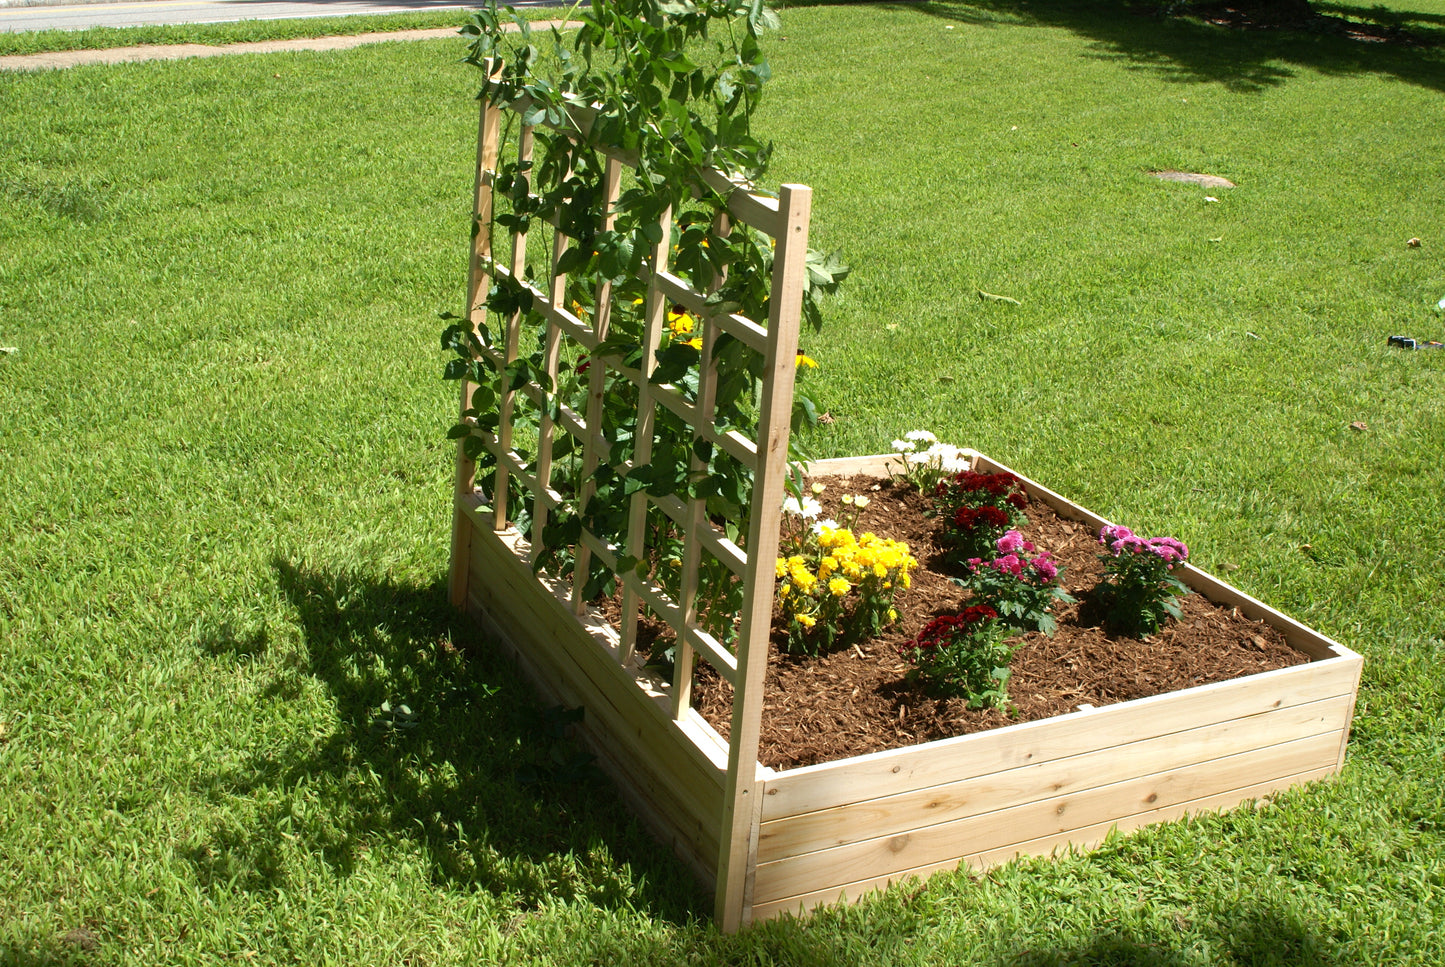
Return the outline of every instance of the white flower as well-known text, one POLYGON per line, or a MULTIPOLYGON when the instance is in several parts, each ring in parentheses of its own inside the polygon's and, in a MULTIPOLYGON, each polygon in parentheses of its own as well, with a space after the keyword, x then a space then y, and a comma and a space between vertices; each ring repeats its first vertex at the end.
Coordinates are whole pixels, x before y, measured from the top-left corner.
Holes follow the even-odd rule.
POLYGON ((937 443, 937 437, 931 432, 924 430, 909 431, 905 435, 905 439, 912 441, 932 443, 937 443))
POLYGON ((892 448, 896 451, 902 453, 907 453, 915 450, 915 444, 908 440, 903 440, 895 439, 892 443, 892 448))
POLYGON ((854 507, 861 510, 865 508, 870 504, 870 500, 867 496, 859 495, 853 498, 854 507))
POLYGON ((851 505, 854 501, 854 496, 850 494, 846 494, 841 498, 841 502, 846 505, 851 505))
POLYGON ((801 502, 795 497, 789 496, 783 502, 782 509, 785 514, 791 514, 806 519, 815 518, 821 511, 821 505, 817 500, 811 497, 805 497, 801 502))
POLYGON ((839 526, 835 520, 829 519, 825 519, 812 524, 811 531, 814 535, 821 535, 824 530, 833 531, 838 530, 839 526))
POLYGON ((821 495, 826 489, 826 485, 819 482, 816 482, 811 485, 811 490, 814 495, 821 495))
POLYGON ((905 459, 907 464, 911 466, 923 465, 929 463, 932 458, 929 453, 925 452, 911 453, 906 454, 905 459))

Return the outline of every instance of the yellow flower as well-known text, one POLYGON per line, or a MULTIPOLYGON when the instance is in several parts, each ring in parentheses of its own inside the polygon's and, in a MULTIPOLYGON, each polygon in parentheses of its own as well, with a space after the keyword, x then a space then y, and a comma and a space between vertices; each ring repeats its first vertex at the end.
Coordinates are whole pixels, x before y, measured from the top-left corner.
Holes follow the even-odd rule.
POLYGON ((692 317, 684 312, 668 311, 667 320, 670 331, 675 335, 687 335, 693 332, 695 323, 692 317))
POLYGON ((831 579, 828 584, 828 591, 835 597, 843 597, 851 590, 852 586, 845 578, 840 577, 831 579))
POLYGON ((895 622, 898 618, 898 612, 894 609, 890 608, 888 612, 888 618, 889 622, 895 622))
POLYGON ((796 358, 796 366, 800 368, 807 368, 814 369, 818 368, 818 363, 812 358, 801 352, 798 352, 796 358))
POLYGON ((782 578, 787 574, 788 568, 788 561, 784 558, 777 558, 775 577, 782 578))
POLYGON ((799 614, 794 617, 805 628, 810 629, 814 627, 816 623, 816 619, 809 615, 803 614, 799 614))
POLYGON ((911 586, 911 576, 905 571, 900 574, 899 584, 906 589, 911 586))
POLYGON ((702 349, 702 341, 701 337, 694 337, 686 341, 685 344, 699 351, 702 349))
POLYGON ((786 598, 791 593, 792 585, 785 582, 779 586, 779 598, 786 598))

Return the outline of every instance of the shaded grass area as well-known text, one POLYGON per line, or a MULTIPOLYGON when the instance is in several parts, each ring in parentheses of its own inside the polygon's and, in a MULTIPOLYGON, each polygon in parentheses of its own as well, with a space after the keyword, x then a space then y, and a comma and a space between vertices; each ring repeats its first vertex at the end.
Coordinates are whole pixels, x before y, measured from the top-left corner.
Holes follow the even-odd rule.
MULTIPOLYGON (((1351 761, 1341 780, 1283 796, 1267 809, 1191 819, 1116 840, 1090 854, 908 884, 851 907, 719 937, 695 884, 627 815, 515 673, 445 608, 452 387, 441 382, 435 311, 457 308, 464 281, 476 87, 455 41, 0 77, 0 347, 0 530, 0 964, 310 963, 1277 964, 1440 963, 1445 903, 1442 574, 1441 355, 1386 350, 1385 335, 1440 336, 1444 236, 1438 91, 1376 71, 1284 61, 1266 37, 1239 55, 1282 79, 1246 86, 1110 53, 1104 16, 1067 25, 986 6, 790 9, 772 55, 777 77, 763 124, 777 143, 776 174, 815 186, 815 244, 841 248, 857 269, 807 350, 823 363, 808 387, 837 420, 810 441, 820 455, 874 452, 915 426, 984 450, 1110 517, 1187 540, 1205 566, 1367 655, 1351 761), (1227 175, 1240 187, 1212 193, 1147 177, 1164 166, 1227 175), (1018 297, 1019 306, 979 301, 976 289, 1018 297)), ((1192 25, 1140 20, 1134 49, 1167 49, 1192 25)))

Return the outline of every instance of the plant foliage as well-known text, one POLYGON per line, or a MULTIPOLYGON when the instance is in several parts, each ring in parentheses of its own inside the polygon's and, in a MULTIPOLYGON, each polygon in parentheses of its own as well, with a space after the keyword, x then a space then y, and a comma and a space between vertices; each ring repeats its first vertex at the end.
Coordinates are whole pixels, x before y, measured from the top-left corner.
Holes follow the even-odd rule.
MULTIPOLYGON (((675 414, 659 407, 648 436, 638 424, 638 384, 619 371, 639 372, 647 383, 670 385, 694 406, 707 402, 715 429, 754 438, 765 358, 725 331, 701 338, 709 319, 734 314, 763 322, 771 310, 772 238, 728 217, 728 195, 735 186, 757 194, 772 150, 754 135, 752 117, 771 72, 758 38, 778 20, 760 0, 695 3, 688 0, 598 0, 568 13, 582 24, 568 35, 552 27, 546 52, 526 20, 492 3, 471 15, 468 62, 489 73, 479 97, 505 109, 509 135, 514 117, 536 134, 530 158, 504 150, 491 184, 501 201, 490 223, 474 225, 474 232, 552 230, 569 240, 544 280, 486 263, 492 282, 484 303, 490 318, 517 321, 520 345, 474 321, 450 317, 442 345, 455 353, 444 374, 476 386, 453 433, 478 468, 477 484, 498 500, 497 458, 479 437, 510 424, 536 427, 600 400, 599 426, 608 450, 591 466, 568 433, 558 433, 550 471, 541 482, 566 498, 544 527, 537 565, 567 574, 583 527, 612 546, 625 543, 633 494, 700 499, 729 540, 742 545, 749 520, 753 476, 744 464, 696 434, 675 414), (549 287, 579 320, 596 319, 601 343, 591 354, 558 360, 535 294, 549 287), (666 269, 706 297, 696 306, 665 306, 640 282, 658 253, 668 254, 666 269), (610 206, 603 182, 608 156, 625 157, 635 172, 610 206), (710 400, 703 400, 699 376, 705 350, 716 369, 710 400), (666 311, 666 327, 649 346, 647 322, 666 311)), ((646 557, 618 560, 677 595, 681 580, 682 540, 672 520, 649 504, 646 557)), ((730 638, 741 591, 723 564, 703 554, 699 601, 704 623, 723 640, 730 638)), ((819 295, 834 290, 850 270, 836 255, 809 252, 802 312, 806 324, 820 328, 819 295)), ((584 594, 612 592, 617 576, 592 557, 584 594)), ((802 395, 794 400, 793 429, 815 422, 817 407, 802 395)), ((519 493, 514 522, 525 529, 537 510, 519 493)), ((518 451, 532 474, 540 469, 534 456, 518 451)), ((803 456, 792 439, 789 456, 803 456)))

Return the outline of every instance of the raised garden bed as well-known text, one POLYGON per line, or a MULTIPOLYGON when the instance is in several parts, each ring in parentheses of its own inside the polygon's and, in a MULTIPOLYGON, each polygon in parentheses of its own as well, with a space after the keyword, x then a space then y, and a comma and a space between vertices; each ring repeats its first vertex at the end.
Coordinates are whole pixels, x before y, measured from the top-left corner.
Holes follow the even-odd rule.
MULTIPOLYGON (((595 78, 568 95, 528 74, 529 53, 511 67, 487 56, 502 39, 495 16, 476 13, 474 61, 484 70, 466 314, 446 328, 442 342, 457 352, 446 373, 461 382, 450 600, 480 621, 529 674, 546 700, 586 710, 578 729, 635 810, 714 890, 722 929, 860 894, 900 878, 1097 842, 1110 831, 1239 803, 1337 771, 1343 758, 1361 665, 1359 656, 1187 565, 1181 579, 1201 595, 1265 625, 1306 663, 1105 705, 1081 699, 1074 711, 904 747, 791 760, 798 768, 773 768, 758 761, 774 623, 792 423, 814 407, 794 394, 802 320, 820 321, 816 299, 847 272, 834 258, 807 250, 812 197, 807 186, 782 184, 775 197, 756 190, 766 153, 748 137, 702 151, 721 132, 747 132, 743 119, 707 129, 712 113, 675 109, 639 125, 632 100, 595 78), (645 666, 644 612, 661 621, 677 644, 669 677, 645 666), (695 708, 698 679, 713 675, 730 685, 728 696, 707 709, 728 740, 695 708), (616 592, 616 626, 589 605, 600 591, 616 592), (624 190, 628 168, 646 172, 651 191, 624 190)), ((648 16, 600 48, 658 57, 649 76, 687 66, 681 46, 696 23, 648 16)), ((672 92, 733 90, 764 75, 733 60, 715 80, 673 84, 672 92)), ((1026 478, 1029 497, 1093 530, 1106 523, 1026 478)), ((884 474, 887 456, 816 462, 814 475, 884 474)), ((762 11, 741 6, 729 16, 750 12, 739 58, 752 65, 762 11)), ((623 23, 610 18, 579 33, 590 44, 623 23)), ((714 106, 726 112, 755 101, 730 95, 714 106)), ((1004 469, 969 450, 975 470, 1004 469)))
MULTIPOLYGON (((1097 843, 1113 829, 1126 830, 1195 812, 1222 809, 1331 774, 1343 761, 1361 666, 1360 656, 1196 568, 1186 565, 1181 578, 1194 592, 1276 629, 1308 663, 1025 723, 782 771, 754 764, 760 807, 751 846, 740 923, 860 895, 893 881, 966 864, 980 868, 1013 858, 1097 843)), ((462 500, 471 527, 466 605, 514 655, 549 700, 587 709, 581 732, 639 813, 709 883, 718 877, 728 764, 727 745, 701 716, 689 709, 674 719, 669 684, 644 667, 640 655, 621 661, 617 631, 592 611, 574 617, 566 590, 532 575, 526 543, 515 532, 494 532, 491 521, 462 500)), ((1107 522, 1025 477, 1029 497, 1095 530, 1107 522)), ((886 456, 816 462, 810 469, 817 474, 883 473, 886 456)), ((976 469, 1006 469, 979 454, 976 469)))

